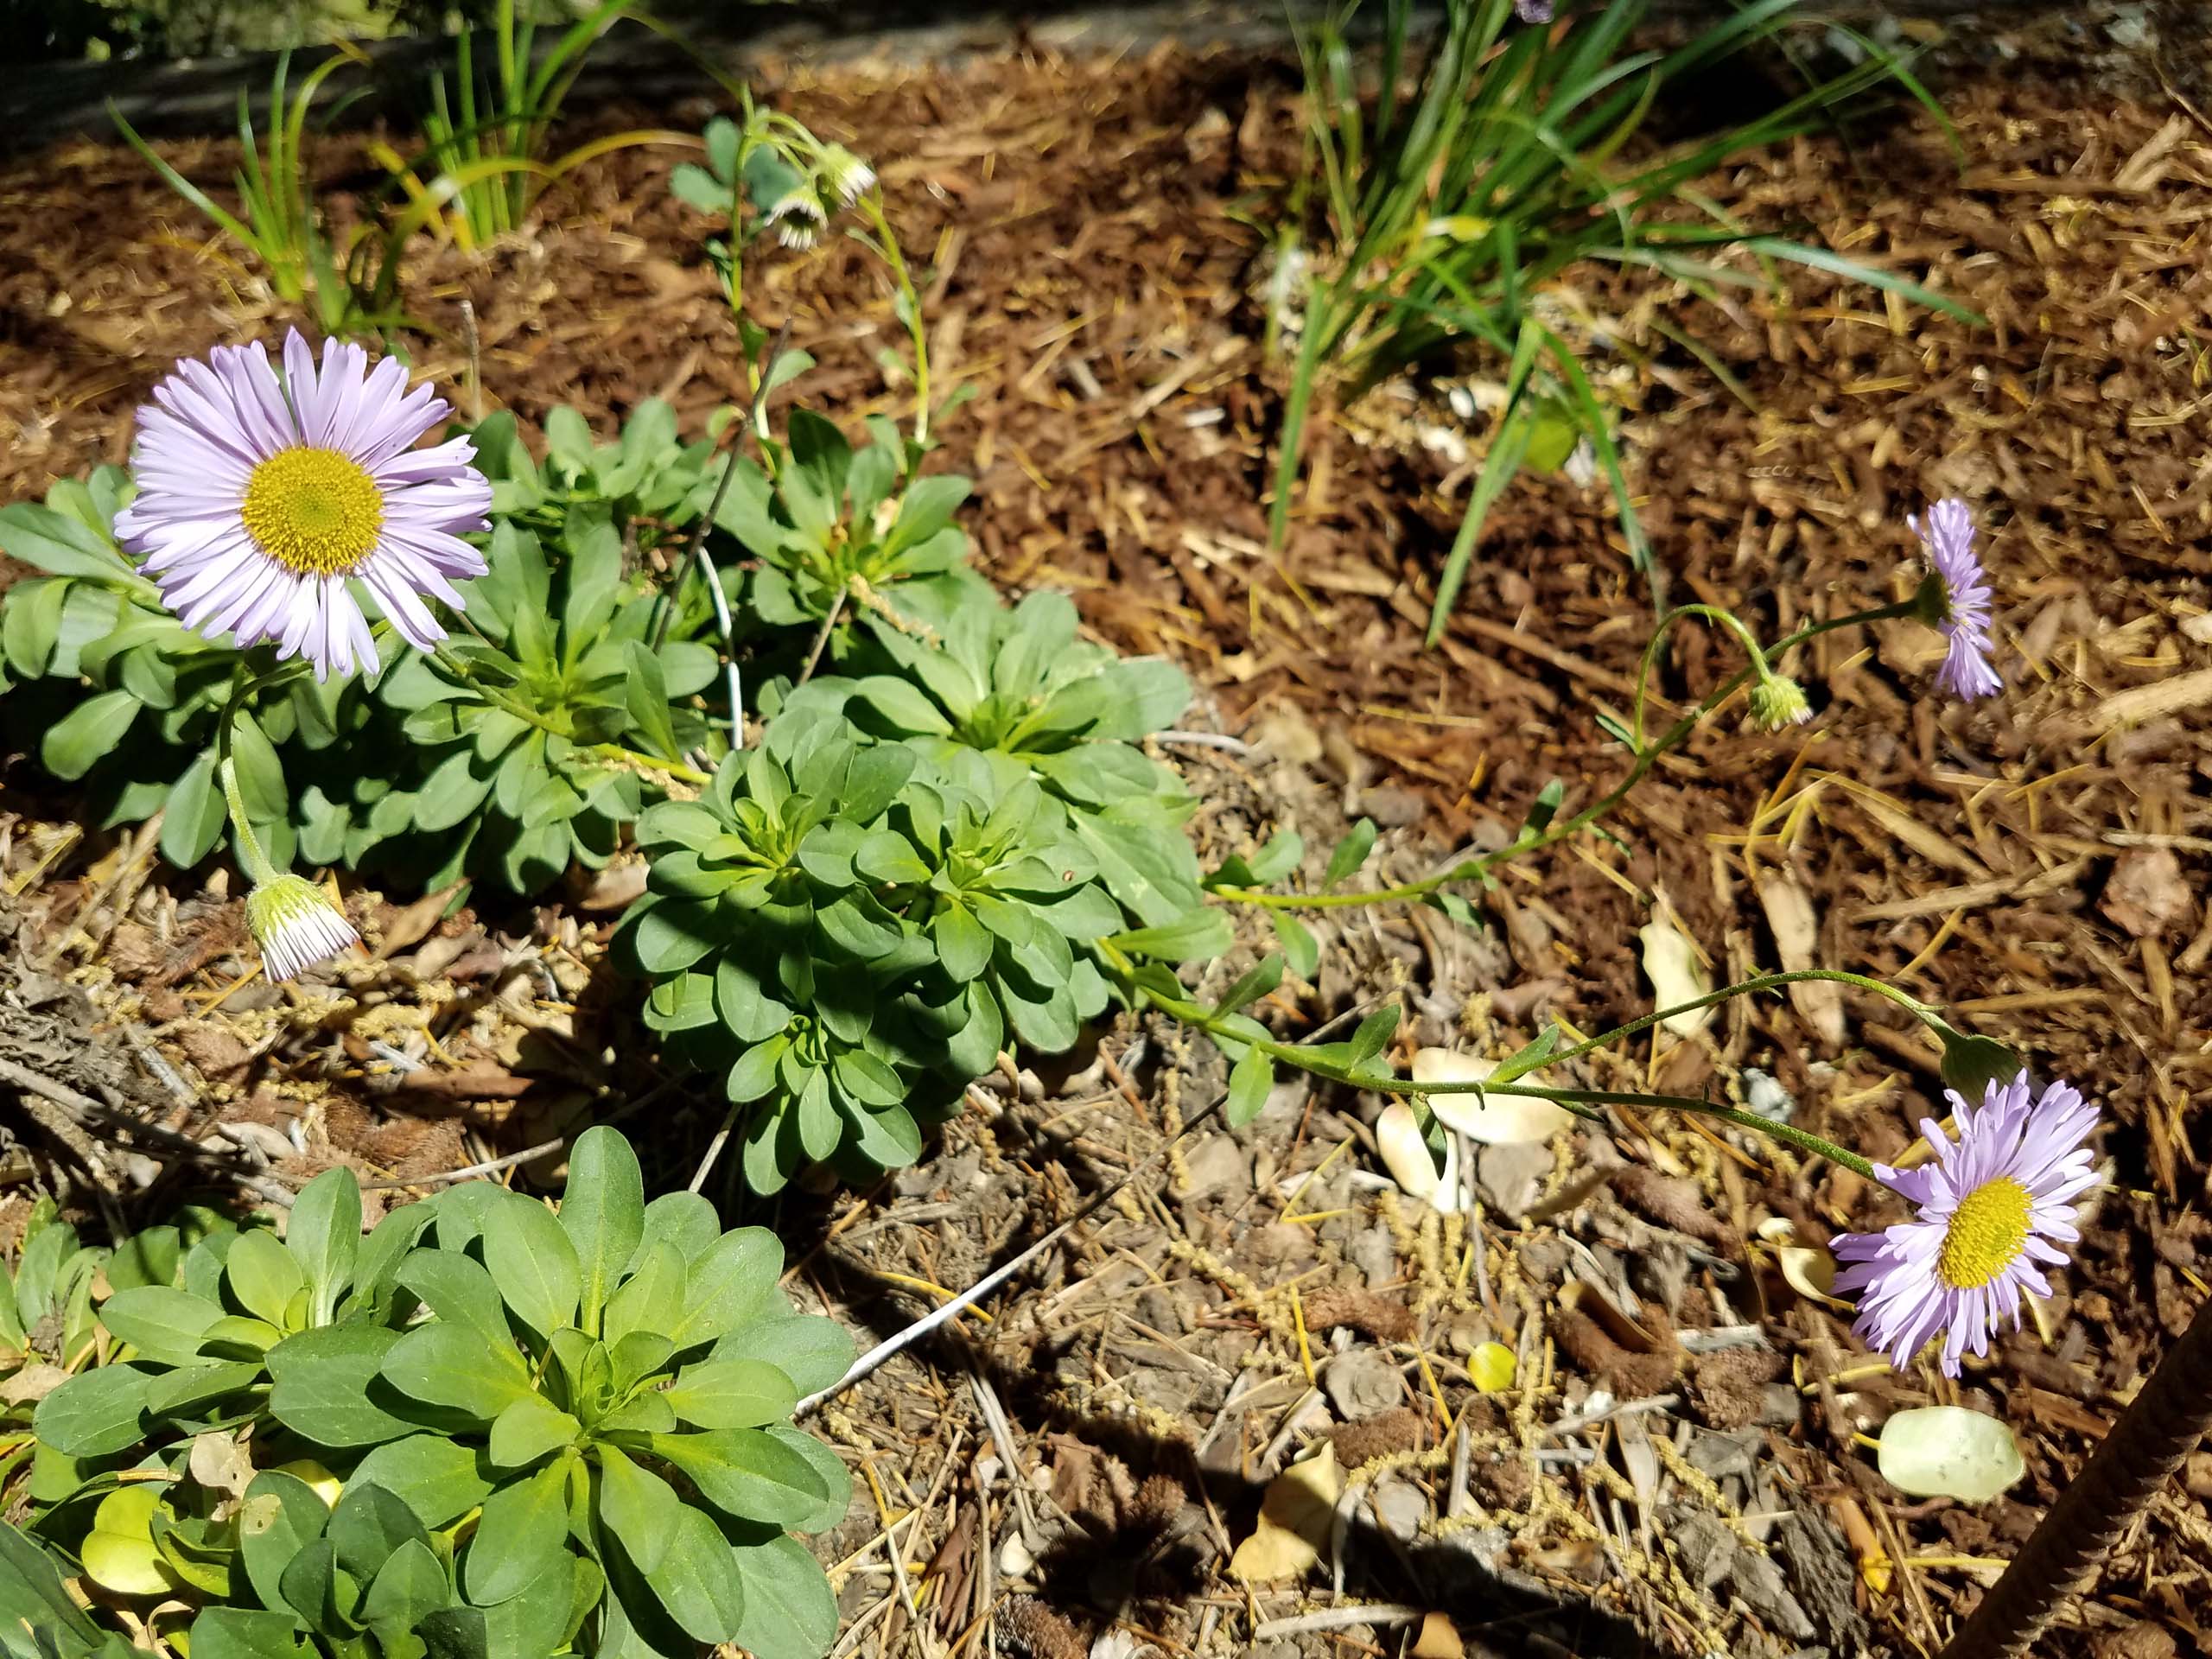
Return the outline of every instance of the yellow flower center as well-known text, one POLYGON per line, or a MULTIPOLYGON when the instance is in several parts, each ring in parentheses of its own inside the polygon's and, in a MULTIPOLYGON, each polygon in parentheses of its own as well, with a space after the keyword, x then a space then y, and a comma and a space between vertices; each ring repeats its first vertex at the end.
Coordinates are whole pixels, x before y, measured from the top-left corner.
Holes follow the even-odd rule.
POLYGON ((2029 1231, 2031 1202, 2028 1191, 2011 1177, 1999 1176, 1978 1187, 1960 1203, 1949 1220, 1937 1267, 1944 1284, 1953 1289, 1975 1288, 1988 1283, 2018 1257, 2029 1231))
POLYGON ((257 465, 248 480, 242 509, 243 524, 259 549, 286 569, 303 576, 328 576, 350 572, 374 550, 384 517, 382 496, 370 474, 347 456, 332 449, 302 446, 282 450, 257 465))

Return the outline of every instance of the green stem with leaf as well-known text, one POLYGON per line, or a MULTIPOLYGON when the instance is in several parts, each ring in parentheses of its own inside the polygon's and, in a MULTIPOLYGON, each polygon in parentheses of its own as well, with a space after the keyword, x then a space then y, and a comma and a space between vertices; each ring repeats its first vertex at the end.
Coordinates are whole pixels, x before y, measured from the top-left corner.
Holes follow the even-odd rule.
MULTIPOLYGON (((1583 1119, 1611 1129, 1611 1119, 1593 1108, 1616 1104, 1681 1111, 1724 1121, 1833 1162, 1872 1180, 1880 1179, 1871 1162, 1853 1152, 1788 1123, 1702 1098, 1645 1092, 1554 1088, 1513 1080, 1426 1084, 1332 1059, 1308 1046, 1279 1041, 1243 1020, 1241 1029, 1230 1024, 1240 1016, 1170 995, 1138 977, 1131 959, 1112 945, 1103 942, 1099 949, 1132 995, 1211 1036, 1255 1050, 1271 1060, 1354 1088, 1415 1098, 1441 1094, 1503 1095, 1550 1101, 1583 1119)), ((1572 1059, 1677 1014, 1698 1009, 1739 995, 1807 979, 1833 979, 1878 990, 1920 1014, 1923 1007, 1904 994, 1865 976, 1827 970, 1805 970, 1798 973, 1758 976, 1675 1007, 1655 1012, 1541 1060, 1544 1065, 1572 1059)))
MULTIPOLYGON (((1421 900, 1447 886, 1483 877, 1497 867, 1568 838, 1609 812, 1653 769, 1661 757, 1684 741, 1699 723, 1758 672, 1755 665, 1745 666, 1647 747, 1638 741, 1631 769, 1614 788, 1580 811, 1539 828, 1528 828, 1509 846, 1465 860, 1435 875, 1385 888, 1319 893, 1280 893, 1234 887, 1215 887, 1211 895, 1215 900, 1285 911, 1344 908, 1372 904, 1421 900)), ((1805 626, 1764 653, 1773 658, 1821 634, 1848 626, 1915 614, 1916 602, 1909 601, 1805 626)))
MULTIPOLYGON (((471 666, 442 643, 434 647, 432 655, 440 666, 486 702, 542 732, 573 741, 573 734, 521 699, 479 678, 471 666)), ((698 787, 711 782, 710 775, 682 761, 655 756, 611 742, 577 746, 586 753, 613 764, 623 765, 671 777, 698 787)))

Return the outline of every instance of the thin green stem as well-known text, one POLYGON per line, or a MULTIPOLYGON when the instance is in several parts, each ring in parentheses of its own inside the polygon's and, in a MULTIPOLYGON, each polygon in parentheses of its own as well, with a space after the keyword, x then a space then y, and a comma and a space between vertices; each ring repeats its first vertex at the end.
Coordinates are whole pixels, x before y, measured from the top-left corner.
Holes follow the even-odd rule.
MULTIPOLYGON (((1652 770, 1660 758, 1687 738, 1698 723, 1755 674, 1747 665, 1693 709, 1651 745, 1640 748, 1630 770, 1618 785, 1586 809, 1538 830, 1528 830, 1507 847, 1462 861, 1435 875, 1386 888, 1322 893, 1277 893, 1242 887, 1216 887, 1211 893, 1216 901, 1249 904, 1276 911, 1344 908, 1385 902, 1417 901, 1449 885, 1481 877, 1501 864, 1565 840, 1608 813, 1652 770)), ((1905 601, 1807 626, 1774 645, 1767 654, 1776 658, 1814 637, 1839 628, 1915 613, 1914 601, 1905 601)))
MULTIPOLYGON (((469 665, 441 642, 432 649, 435 661, 488 702, 548 734, 573 741, 573 734, 539 713, 525 702, 479 679, 469 665)), ((700 787, 711 781, 710 775, 684 763, 658 757, 610 742, 577 747, 600 759, 675 778, 700 787)))
MULTIPOLYGON (((1697 1097, 1629 1091, 1563 1089, 1514 1081, 1425 1084, 1329 1060, 1305 1045, 1284 1043, 1251 1030, 1227 1030, 1227 1018, 1192 1001, 1172 996, 1135 979, 1129 958, 1110 945, 1102 945, 1103 953, 1129 990, 1163 1012, 1211 1035, 1248 1044, 1275 1061, 1347 1086, 1420 1099, 1440 1094, 1499 1095, 1546 1100, 1611 1131, 1611 1119, 1592 1108, 1616 1104, 1673 1109, 1716 1118, 1829 1160, 1871 1179, 1879 1179, 1871 1162, 1855 1153, 1787 1123, 1697 1097)), ((1835 977, 1902 996, 1860 976, 1807 972, 1791 976, 1764 976, 1677 1008, 1662 1011, 1546 1059, 1548 1065, 1571 1058, 1671 1014, 1708 1005, 1722 997, 1802 978, 1835 977)))
POLYGON ((926 446, 931 415, 927 339, 919 296, 903 257, 899 245, 884 211, 880 189, 873 188, 862 195, 859 206, 876 232, 875 250, 890 270, 904 302, 905 319, 914 350, 916 396, 915 442, 918 448, 926 446))
POLYGON ((1721 607, 1703 604, 1681 605, 1661 617, 1640 660, 1633 702, 1631 728, 1634 748, 1641 752, 1644 744, 1644 715, 1649 681, 1660 650, 1669 629, 1675 621, 1694 615, 1713 622, 1734 634, 1746 652, 1752 671, 1762 681, 1772 677, 1767 657, 1749 628, 1739 618, 1721 607))
MULTIPOLYGON (((1895 1002, 1935 1029, 1934 1010, 1901 989, 1873 977, 1844 970, 1810 969, 1757 976, 1720 988, 1688 1002, 1651 1013, 1545 1057, 1542 1064, 1548 1065, 1574 1059, 1675 1016, 1719 1004, 1734 997, 1807 982, 1824 982, 1845 984, 1878 994, 1895 1002)), ((1473 1085, 1440 1085, 1441 1089, 1473 1085)))

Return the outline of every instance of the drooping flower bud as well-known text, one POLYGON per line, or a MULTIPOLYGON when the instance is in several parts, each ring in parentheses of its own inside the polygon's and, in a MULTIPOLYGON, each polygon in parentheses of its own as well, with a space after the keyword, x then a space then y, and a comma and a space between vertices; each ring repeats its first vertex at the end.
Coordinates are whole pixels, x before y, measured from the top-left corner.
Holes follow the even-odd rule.
POLYGON ((1802 688, 1793 679, 1777 675, 1753 681, 1747 698, 1753 724, 1760 732, 1772 733, 1810 721, 1812 711, 1802 688))
POLYGON ((253 887, 245 902, 247 923, 262 956, 265 976, 272 983, 289 980, 302 971, 359 942, 358 933, 323 890, 297 874, 283 874, 253 887))

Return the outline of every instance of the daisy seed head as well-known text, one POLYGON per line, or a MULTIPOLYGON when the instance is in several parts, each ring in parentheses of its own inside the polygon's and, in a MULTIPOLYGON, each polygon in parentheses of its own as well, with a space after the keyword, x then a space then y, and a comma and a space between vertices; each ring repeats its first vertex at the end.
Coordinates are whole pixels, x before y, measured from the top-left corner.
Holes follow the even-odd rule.
POLYGON ((1948 1093, 1958 1135, 1953 1140, 1931 1119, 1918 1126, 1936 1157, 1912 1171, 1874 1165, 1875 1175, 1913 1205, 1913 1217, 1875 1233, 1841 1235, 1832 1246, 1843 1270, 1834 1281, 1838 1294, 1859 1293, 1857 1333, 1902 1369, 1932 1340, 1942 1338, 1939 1363, 1945 1375, 1958 1376, 1964 1354, 1984 1355, 1995 1332, 2017 1324, 2022 1297, 2050 1295, 2045 1268, 2065 1262, 2079 1238, 2075 1206, 2099 1182, 2086 1143, 2099 1114, 2071 1085, 2054 1080, 2036 1097, 2023 1071, 2007 1081, 1987 1083, 1978 1110, 1955 1090, 1948 1093))
POLYGON ((391 357, 373 364, 360 346, 327 340, 319 364, 296 329, 284 341, 281 376, 260 346, 217 347, 204 359, 181 362, 139 410, 131 468, 138 493, 116 519, 117 534, 182 623, 207 636, 231 635, 240 650, 272 641, 280 657, 308 658, 319 678, 376 664, 374 644, 353 584, 366 591, 403 638, 427 651, 445 636, 424 595, 460 605, 454 581, 484 573, 484 556, 460 537, 486 527, 492 492, 465 437, 415 448, 449 409, 427 385, 409 390, 406 366, 391 357))
POLYGON ((359 943, 358 932, 322 889, 296 874, 283 874, 256 885, 248 894, 245 906, 247 923, 262 956, 265 976, 271 982, 281 982, 359 943))
POLYGON ((1923 518, 1906 520, 1921 539, 1931 569, 1916 595, 1916 611, 1946 638, 1946 656, 1936 678, 1938 687, 1967 702, 2001 691, 2003 683, 1992 662, 1992 588, 1973 546, 1976 533, 1972 514, 1963 501, 1949 497, 1935 503, 1923 518))

